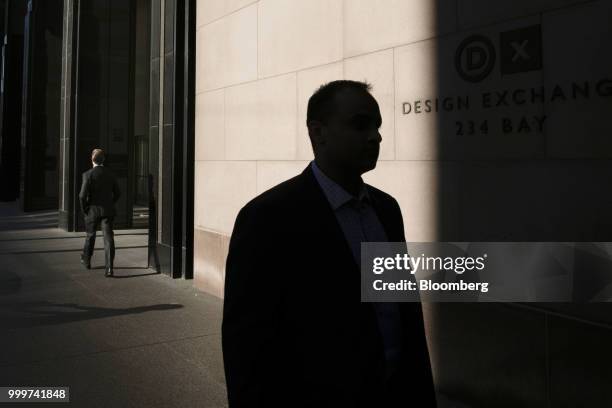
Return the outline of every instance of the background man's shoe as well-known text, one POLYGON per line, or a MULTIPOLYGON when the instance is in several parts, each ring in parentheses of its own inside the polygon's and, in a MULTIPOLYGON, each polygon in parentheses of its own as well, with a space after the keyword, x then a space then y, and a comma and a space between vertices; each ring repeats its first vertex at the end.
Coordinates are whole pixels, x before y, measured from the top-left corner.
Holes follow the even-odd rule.
POLYGON ((84 265, 86 269, 90 269, 91 267, 90 262, 90 258, 88 258, 83 255, 81 255, 81 258, 80 263, 84 265))
POLYGON ((114 276, 113 271, 114 270, 110 267, 106 267, 105 272, 105 277, 112 277, 114 276))

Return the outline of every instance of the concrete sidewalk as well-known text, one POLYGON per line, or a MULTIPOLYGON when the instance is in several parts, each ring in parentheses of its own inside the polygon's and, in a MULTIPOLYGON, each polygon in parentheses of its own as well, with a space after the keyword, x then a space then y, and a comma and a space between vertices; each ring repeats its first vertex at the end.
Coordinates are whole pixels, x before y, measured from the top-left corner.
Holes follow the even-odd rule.
MULTIPOLYGON (((0 386, 69 386, 71 403, 57 406, 86 407, 195 407, 211 408, 227 406, 220 337, 222 300, 195 290, 192 281, 174 280, 147 268, 147 230, 115 230, 116 253, 114 278, 104 278, 103 240, 99 230, 91 270, 87 270, 78 262, 86 234, 65 232, 57 228, 57 213, 42 212, 25 214, 13 213, 0 205, 0 386)), ((464 408, 463 404, 452 402, 438 395, 439 408, 464 408)), ((15 406, 24 407, 29 405, 21 403, 15 406)))
POLYGON ((220 341, 222 301, 193 289, 192 281, 174 280, 146 268, 147 230, 130 230, 116 231, 115 278, 105 278, 103 244, 99 230, 91 270, 87 270, 79 264, 79 255, 83 245, 84 233, 66 233, 54 227, 0 231, 0 386, 70 386, 71 407, 227 407, 220 341))

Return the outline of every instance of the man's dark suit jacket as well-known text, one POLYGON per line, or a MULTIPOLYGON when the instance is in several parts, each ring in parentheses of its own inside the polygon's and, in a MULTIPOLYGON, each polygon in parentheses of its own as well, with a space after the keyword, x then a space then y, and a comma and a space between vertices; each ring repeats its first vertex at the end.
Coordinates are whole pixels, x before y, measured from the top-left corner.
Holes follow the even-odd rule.
POLYGON ((110 217, 114 216, 116 212, 114 204, 119 198, 121 194, 117 179, 112 170, 104 166, 95 166, 83 173, 83 177, 79 199, 81 210, 84 215, 88 219, 94 216, 101 217, 105 216, 110 217), (88 210, 95 209, 92 211, 88 210))
MULTIPOLYGON (((226 268, 222 337, 223 355, 230 407, 382 407, 384 358, 382 341, 372 303, 361 303, 360 272, 330 205, 308 166, 301 174, 267 191, 250 201, 238 214, 231 238, 226 268)), ((419 303, 400 303, 400 311, 403 328, 403 344, 408 353, 403 361, 401 381, 388 392, 400 407, 435 407, 435 394, 423 324, 422 311, 419 303)), ((378 189, 368 186, 374 207, 390 241, 405 241, 401 211, 395 199, 378 189)))

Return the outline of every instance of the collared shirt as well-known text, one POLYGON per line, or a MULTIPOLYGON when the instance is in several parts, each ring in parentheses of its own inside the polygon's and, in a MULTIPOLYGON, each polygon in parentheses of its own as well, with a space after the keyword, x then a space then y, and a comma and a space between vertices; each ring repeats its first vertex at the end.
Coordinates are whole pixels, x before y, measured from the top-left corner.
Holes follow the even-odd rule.
MULTIPOLYGON (((321 171, 314 161, 310 163, 315 177, 322 189, 333 210, 337 220, 350 247, 357 266, 361 264, 361 242, 388 242, 388 237, 371 203, 371 198, 368 193, 365 183, 361 184, 357 198, 351 194, 321 171)), ((390 363, 388 367, 393 367, 401 350, 401 328, 399 311, 396 303, 374 303, 380 331, 383 339, 386 359, 390 363)))
POLYGON ((95 163, 94 162, 93 167, 99 166, 103 166, 103 164, 99 164, 95 163))

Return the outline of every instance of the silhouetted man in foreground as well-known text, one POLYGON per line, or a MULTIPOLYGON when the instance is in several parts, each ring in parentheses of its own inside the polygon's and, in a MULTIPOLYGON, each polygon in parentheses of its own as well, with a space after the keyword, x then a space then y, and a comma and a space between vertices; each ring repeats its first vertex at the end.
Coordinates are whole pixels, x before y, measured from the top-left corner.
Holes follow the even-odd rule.
POLYGON ((222 345, 230 408, 243 407, 435 407, 435 395, 420 303, 361 303, 360 243, 371 241, 405 241, 401 211, 395 198, 362 182, 361 175, 375 168, 379 152, 381 116, 377 102, 369 92, 369 84, 351 81, 335 81, 318 88, 308 102, 307 124, 315 158, 301 174, 259 195, 242 208, 237 217, 231 239, 226 268, 222 345))
POLYGON ((105 260, 105 277, 113 277, 113 265, 115 253, 113 226, 113 220, 116 213, 114 205, 121 195, 117 180, 113 172, 104 166, 105 155, 103 149, 93 149, 91 158, 93 167, 83 173, 82 187, 79 196, 81 210, 84 216, 87 235, 81 259, 81 263, 90 270, 90 261, 93 254, 97 229, 100 224, 104 238, 105 260))

